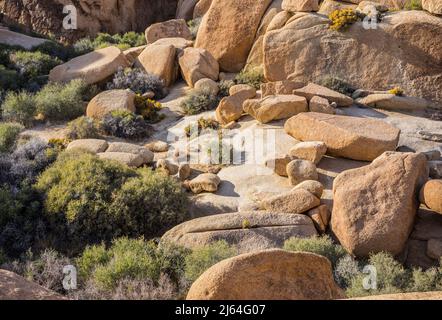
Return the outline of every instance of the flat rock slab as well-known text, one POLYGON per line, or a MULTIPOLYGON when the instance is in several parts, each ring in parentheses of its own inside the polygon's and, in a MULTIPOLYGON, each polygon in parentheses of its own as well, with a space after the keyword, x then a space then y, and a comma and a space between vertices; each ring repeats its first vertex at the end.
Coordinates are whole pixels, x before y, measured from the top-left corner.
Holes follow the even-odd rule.
POLYGON ((37 38, 18 33, 5 29, 0 29, 0 43, 5 44, 11 46, 18 46, 22 47, 27 50, 31 50, 33 48, 43 44, 50 41, 45 39, 37 38))
POLYGON ((309 237, 317 235, 317 232, 312 221, 308 216, 282 213, 276 213, 258 212, 249 212, 231 213, 204 217, 188 221, 170 230, 162 237, 162 241, 170 242, 184 246, 188 248, 194 248, 203 246, 213 242, 223 240, 232 245, 236 246, 240 252, 249 252, 272 248, 278 248, 282 247, 285 241, 292 237, 309 237))
POLYGON ((323 300, 340 299, 345 297, 342 291, 336 284, 333 279, 331 264, 327 258, 312 253, 300 252, 291 252, 274 249, 253 253, 245 254, 222 261, 210 268, 196 280, 190 289, 187 298, 189 300, 323 300))
POLYGON ((354 117, 334 115, 310 112, 311 113, 302 113, 288 120, 285 125, 285 131, 296 139, 303 141, 321 141, 326 143, 329 155, 364 161, 372 161, 386 151, 395 151, 399 140, 400 130, 380 120, 354 117))

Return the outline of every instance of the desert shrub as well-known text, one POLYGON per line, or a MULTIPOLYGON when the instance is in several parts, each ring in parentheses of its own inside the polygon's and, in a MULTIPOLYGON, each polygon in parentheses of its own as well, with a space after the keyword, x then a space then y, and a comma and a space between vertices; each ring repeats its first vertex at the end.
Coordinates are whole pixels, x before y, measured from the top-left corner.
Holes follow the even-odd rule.
POLYGON ((336 77, 329 76, 322 78, 319 82, 319 84, 323 86, 328 88, 346 95, 351 96, 354 92, 356 89, 349 84, 345 81, 336 77))
POLYGON ((206 118, 202 117, 198 119, 198 121, 194 124, 190 124, 184 128, 184 129, 186 136, 191 137, 193 133, 194 134, 199 134, 205 130, 217 130, 220 128, 220 124, 213 118, 206 118))
POLYGON ((94 50, 103 48, 114 45, 118 47, 123 50, 132 47, 140 46, 146 44, 146 40, 143 33, 129 32, 122 35, 118 34, 112 35, 105 33, 99 33, 94 39, 88 38, 83 38, 74 43, 73 48, 75 55, 80 55, 85 54, 94 50))
POLYGON ((318 254, 327 257, 331 262, 334 267, 339 259, 343 257, 346 253, 342 246, 334 244, 330 237, 326 236, 321 237, 301 238, 294 237, 287 240, 284 245, 284 249, 290 251, 297 251, 310 252, 318 254))
POLYGON ((100 137, 98 125, 94 119, 84 116, 82 116, 68 123, 66 137, 71 140, 82 139, 98 138, 100 137))
POLYGON ((229 246, 227 242, 223 241, 219 241, 209 245, 199 248, 194 249, 192 253, 186 257, 185 275, 188 280, 192 282, 196 280, 199 276, 212 266, 221 261, 229 258, 239 254, 235 248, 229 246))
POLYGON ((404 91, 400 88, 398 87, 396 87, 388 91, 388 93, 393 94, 397 96, 402 96, 404 95, 404 91))
POLYGON ((51 249, 46 249, 35 259, 33 259, 32 255, 27 257, 26 261, 24 262, 23 271, 24 275, 28 280, 38 284, 43 287, 60 293, 64 293, 63 282, 64 275, 63 270, 64 267, 71 264, 70 259, 51 249))
POLYGON ((7 93, 7 94, 1 108, 2 110, 2 117, 6 120, 20 123, 24 125, 29 125, 32 123, 36 109, 35 97, 30 93, 23 91, 16 93, 11 91, 7 93))
POLYGON ((187 198, 180 185, 173 180, 168 176, 154 172, 149 168, 139 169, 137 177, 131 178, 122 185, 120 189, 114 192, 112 204, 109 206, 109 210, 112 214, 120 216, 122 221, 122 230, 125 235, 134 236, 144 235, 146 238, 154 236, 159 236, 167 230, 184 221, 188 218, 187 205, 187 198))
POLYGON ((229 95, 229 91, 231 87, 235 85, 235 82, 232 80, 223 80, 219 82, 219 91, 218 95, 220 99, 224 97, 230 96, 229 95))
POLYGON ((54 247, 66 251, 78 251, 88 244, 94 244, 103 241, 107 243, 114 238, 123 235, 138 237, 143 235, 147 238, 158 235, 163 231, 183 221, 187 216, 187 208, 186 196, 177 183, 171 178, 152 171, 150 169, 134 170, 116 162, 98 159, 95 155, 84 153, 78 153, 66 152, 61 154, 53 165, 41 174, 35 186, 36 190, 44 195, 45 215, 49 218, 55 235, 59 243, 55 243, 54 247))
POLYGON ((136 68, 133 69, 129 68, 124 69, 120 68, 114 76, 112 82, 108 83, 107 87, 109 90, 116 89, 130 89, 138 94, 143 94, 149 91, 154 92, 156 99, 162 99, 165 95, 164 81, 157 76, 152 74, 149 74, 140 69, 136 68))
POLYGON ((0 123, 0 153, 2 153, 9 152, 15 144, 16 141, 20 132, 24 129, 22 125, 15 123, 0 123))
POLYGON ((411 279, 410 283, 407 288, 407 291, 412 292, 422 292, 437 291, 442 289, 442 275, 441 271, 437 268, 433 267, 425 271, 419 268, 411 270, 411 279))
POLYGON ((358 21, 359 19, 358 15, 356 11, 350 8, 346 9, 342 9, 334 10, 329 16, 330 21, 331 19, 330 28, 330 29, 338 31, 344 30, 346 29, 354 23, 358 21))
POLYGON ((208 89, 203 89, 201 90, 192 90, 188 96, 182 101, 181 106, 184 112, 188 115, 194 115, 206 111, 213 110, 218 106, 219 102, 219 98, 215 95, 208 89))
POLYGON ((151 130, 150 127, 141 115, 136 115, 136 114, 126 110, 115 110, 109 114, 104 117, 100 124, 101 129, 107 134, 113 136, 128 139, 140 139, 149 136, 151 130))
POLYGON ((10 90, 17 90, 19 87, 19 83, 20 79, 17 71, 16 70, 8 69, 3 65, 0 64, 0 88, 5 91, 10 90))
POLYGON ((50 70, 63 62, 60 59, 51 57, 50 55, 36 51, 37 52, 23 51, 19 51, 11 54, 10 60, 14 67, 18 70, 19 74, 27 79, 35 79, 44 75, 48 75, 50 70))
POLYGON ((198 18, 196 18, 187 22, 187 24, 191 32, 193 39, 196 39, 198 33, 202 20, 202 18, 200 17, 198 18))
POLYGON ((264 72, 262 67, 255 67, 253 68, 247 68, 242 70, 235 78, 235 82, 238 84, 246 84, 251 86, 258 90, 265 79, 264 76, 264 72))
POLYGON ((167 249, 159 247, 154 241, 146 241, 142 238, 136 239, 130 239, 123 237, 113 241, 111 246, 107 249, 103 244, 90 247, 87 247, 76 261, 78 267, 81 283, 93 282, 99 291, 112 292, 121 284, 121 281, 142 281, 147 279, 151 280, 151 285, 158 286, 162 275, 166 275, 170 279, 180 279, 184 272, 184 258, 187 253, 186 249, 168 246, 167 249))
POLYGON ((141 115, 144 119, 150 123, 155 123, 161 121, 164 117, 164 115, 160 115, 159 112, 160 112, 162 108, 162 104, 159 102, 152 99, 148 99, 138 94, 137 95, 135 99, 136 112, 141 115))
POLYGON ((85 82, 81 80, 73 80, 66 84, 51 83, 45 86, 41 91, 36 94, 35 98, 37 113, 45 119, 50 120, 69 120, 81 116, 85 111, 85 105, 83 101, 84 96, 88 93, 89 88, 85 82))
POLYGON ((334 270, 334 277, 338 284, 342 288, 347 288, 351 283, 352 279, 356 277, 360 274, 360 269, 359 264, 351 255, 347 255, 339 259, 334 270))
POLYGON ((422 4, 422 0, 407 0, 407 1, 404 6, 404 9, 407 10, 423 10, 422 4))

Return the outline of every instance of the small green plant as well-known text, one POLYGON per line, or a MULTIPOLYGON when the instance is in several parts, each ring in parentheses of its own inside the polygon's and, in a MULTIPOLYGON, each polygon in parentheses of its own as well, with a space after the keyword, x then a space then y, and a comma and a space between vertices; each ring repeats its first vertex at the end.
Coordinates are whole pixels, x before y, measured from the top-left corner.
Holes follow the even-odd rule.
POLYGON ((138 94, 137 93, 135 100, 136 112, 142 116, 147 122, 151 123, 155 123, 160 121, 164 119, 164 115, 160 115, 159 112, 160 112, 162 108, 162 104, 159 102, 152 99, 145 98, 138 94))
POLYGON ((213 110, 218 106, 219 102, 219 98, 211 92, 211 90, 205 88, 200 90, 193 90, 186 98, 181 104, 181 107, 186 115, 194 115, 206 111, 213 110))
POLYGON ((70 120, 80 116, 85 113, 85 104, 83 100, 84 96, 88 93, 89 88, 85 82, 81 80, 73 80, 66 84, 51 83, 47 85, 40 91, 36 94, 35 99, 37 111, 36 111, 40 118, 47 120, 70 120))
POLYGON ((347 254, 343 247, 334 243, 330 237, 326 236, 321 237, 301 238, 294 237, 287 240, 284 245, 284 249, 290 251, 299 251, 310 252, 318 254, 327 257, 331 262, 334 267, 339 259, 340 259, 347 254))
POLYGON ((333 11, 329 16, 330 21, 331 19, 330 28, 331 29, 337 31, 345 30, 346 29, 354 23, 358 21, 359 19, 358 15, 356 11, 350 8, 346 8, 348 9, 340 9, 333 11))
POLYGON ((48 140, 48 145, 52 148, 59 151, 60 152, 67 148, 68 144, 72 141, 70 139, 56 138, 52 138, 48 140))
POLYGON ((221 80, 219 84, 219 91, 218 95, 220 100, 224 97, 230 96, 229 95, 229 91, 231 87, 235 85, 235 82, 232 80, 221 80))
POLYGON ((404 94, 403 90, 401 88, 397 87, 394 88, 388 91, 389 94, 392 94, 398 96, 403 96, 404 94))
POLYGON ((201 17, 197 18, 196 18, 187 22, 189 28, 191 32, 193 39, 196 39, 199 29, 200 25, 201 25, 202 19, 201 17))
POLYGON ((331 76, 326 76, 319 81, 319 84, 323 86, 328 88, 346 95, 351 96, 356 90, 355 88, 345 81, 339 78, 331 76))
POLYGON ((10 121, 17 122, 27 126, 33 122, 36 109, 35 97, 30 93, 23 91, 17 93, 10 91, 12 92, 8 92, 2 105, 2 115, 5 120, 10 121))
POLYGON ((1 88, 6 91, 9 90, 17 90, 19 87, 20 78, 18 73, 16 70, 8 69, 4 66, 0 64, 0 88, 1 88))
POLYGON ((24 129, 22 125, 15 123, 0 123, 0 153, 3 153, 10 152, 14 146, 21 131, 24 129))
POLYGON ((404 6, 404 9, 407 10, 423 10, 422 4, 422 0, 407 0, 407 1, 404 6))
POLYGON ((258 90, 265 79, 264 76, 264 72, 262 67, 255 67, 251 68, 243 69, 235 78, 235 82, 238 84, 246 84, 251 86, 258 90))
POLYGON ((143 33, 129 32, 122 35, 120 34, 111 35, 106 33, 99 33, 94 39, 88 38, 83 38, 77 41, 73 46, 74 51, 76 55, 80 55, 85 54, 94 50, 103 48, 111 46, 116 46, 123 50, 133 47, 141 46, 146 44, 146 40, 143 33))
POLYGON ((66 137, 71 140, 83 139, 98 138, 100 137, 98 125, 94 119, 84 116, 82 116, 68 123, 66 137))
POLYGON ((38 51, 34 52, 26 51, 18 51, 10 55, 10 60, 14 68, 18 70, 19 74, 27 79, 36 79, 41 76, 48 75, 50 70, 56 66, 62 63, 62 61, 56 57, 54 58, 47 54, 38 51))
POLYGON ((198 119, 198 121, 194 124, 190 124, 184 129, 186 136, 190 137, 196 135, 198 135, 203 131, 208 129, 213 130, 218 130, 220 127, 219 123, 213 118, 206 118, 202 117, 198 119))
POLYGON ((109 114, 104 117, 100 124, 100 128, 104 131, 104 133, 112 136, 129 139, 139 139, 148 137, 150 133, 151 129, 150 127, 141 115, 137 115, 127 110, 114 110, 109 114))
POLYGON ((228 245, 228 243, 224 241, 218 241, 206 246, 199 248, 194 249, 192 253, 186 257, 185 275, 188 280, 192 282, 194 281, 203 273, 209 268, 219 262, 234 256, 238 254, 236 249, 228 245))
POLYGON ((248 219, 244 219, 242 223, 242 228, 245 229, 250 229, 252 227, 251 223, 248 219))

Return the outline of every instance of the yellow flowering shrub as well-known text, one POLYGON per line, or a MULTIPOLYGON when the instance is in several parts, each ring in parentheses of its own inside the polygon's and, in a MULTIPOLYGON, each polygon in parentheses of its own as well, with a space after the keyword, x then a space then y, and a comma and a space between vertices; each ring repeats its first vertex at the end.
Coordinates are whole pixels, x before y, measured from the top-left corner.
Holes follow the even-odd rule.
POLYGON ((329 18, 331 21, 330 29, 337 31, 339 31, 348 27, 352 24, 358 21, 359 18, 357 14, 353 9, 349 8, 345 9, 339 9, 332 12, 329 16, 329 18))

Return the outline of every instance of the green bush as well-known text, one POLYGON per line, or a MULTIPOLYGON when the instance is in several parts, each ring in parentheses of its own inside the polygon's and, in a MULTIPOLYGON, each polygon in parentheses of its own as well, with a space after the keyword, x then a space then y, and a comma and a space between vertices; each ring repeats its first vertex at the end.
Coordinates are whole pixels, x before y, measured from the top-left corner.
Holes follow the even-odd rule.
POLYGON ((12 148, 15 144, 18 137, 20 133, 24 128, 20 124, 14 123, 0 123, 0 153, 10 152, 12 148))
POLYGON ((110 46, 116 46, 123 50, 131 47, 135 47, 145 45, 146 41, 145 37, 143 33, 129 32, 122 35, 118 34, 114 35, 110 35, 106 33, 99 33, 95 39, 85 38, 79 40, 73 45, 73 49, 76 55, 80 55, 85 54, 94 50, 104 48, 110 46))
POLYGON ((319 84, 330 89, 341 93, 350 96, 353 94, 356 89, 349 84, 345 81, 336 77, 328 76, 323 78, 319 81, 319 84))
POLYGON ((140 139, 148 137, 150 133, 151 128, 141 115, 137 115, 127 110, 114 110, 109 114, 104 117, 100 124, 100 128, 107 134, 113 136, 128 139, 140 139))
POLYGON ((67 132, 66 137, 71 140, 99 138, 100 136, 99 132, 98 125, 94 119, 84 116, 82 116, 68 123, 67 128, 67 132))
POLYGON ((35 186, 36 190, 42 193, 44 197, 45 214, 50 221, 57 242, 54 247, 61 251, 77 252, 89 244, 104 242, 109 243, 113 238, 124 235, 137 237, 141 236, 150 237, 155 236, 181 222, 187 217, 187 208, 186 196, 177 183, 170 178, 154 172, 149 169, 135 170, 113 161, 101 160, 92 154, 73 152, 65 152, 60 155, 54 165, 42 173, 35 186))
POLYGON ((85 104, 83 100, 84 96, 88 93, 89 88, 85 82, 81 80, 73 80, 67 84, 52 83, 45 86, 35 97, 37 112, 40 115, 45 119, 50 120, 70 120, 80 116, 85 113, 85 104))
POLYGON ((441 271, 437 268, 433 267, 423 272, 420 268, 412 270, 411 278, 411 284, 408 286, 407 291, 412 292, 422 292, 437 291, 442 289, 442 275, 441 271))
POLYGON ((229 96, 229 92, 231 87, 235 85, 235 82, 232 80, 223 80, 219 82, 219 91, 218 96, 221 100, 224 96, 225 97, 229 96))
POLYGON ((253 68, 247 68, 242 70, 235 78, 235 82, 238 84, 246 84, 251 86, 258 90, 265 79, 264 76, 264 72, 262 67, 255 67, 253 68))
POLYGON ((193 282, 202 274, 208 269, 212 266, 221 261, 237 255, 238 253, 236 249, 229 246, 227 242, 223 241, 219 241, 209 245, 199 248, 194 249, 192 253, 186 257, 185 277, 190 281, 193 282))
POLYGON ((2 115, 5 120, 9 121, 18 122, 24 125, 30 125, 33 121, 36 109, 35 97, 31 94, 25 91, 17 93, 13 92, 8 92, 2 105, 2 115))
POLYGON ((339 259, 334 270, 334 277, 337 283, 343 288, 347 288, 351 283, 353 279, 360 274, 360 269, 359 262, 355 260, 352 256, 347 255, 340 259, 339 259))
POLYGON ((193 90, 185 99, 181 104, 181 107, 187 115, 194 115, 206 111, 213 110, 218 106, 219 102, 219 98, 215 95, 208 89, 204 89, 200 90, 193 90))
POLYGON ((196 18, 187 22, 189 28, 191 32, 193 39, 196 39, 199 29, 200 25, 201 25, 202 19, 201 17, 197 18, 196 18))
POLYGON ((301 238, 294 237, 287 240, 284 245, 284 249, 290 251, 297 251, 310 252, 318 254, 327 257, 335 267, 339 259, 346 255, 346 251, 344 250, 342 246, 334 244, 330 237, 326 236, 321 237, 301 238))
POLYGON ((422 4, 422 0, 407 0, 407 1, 404 6, 404 9, 407 10, 423 10, 422 4))
POLYGON ((162 104, 159 102, 152 99, 149 99, 137 94, 135 100, 136 112, 142 116, 147 122, 152 123, 156 123, 164 119, 164 115, 160 115, 159 113, 162 109, 162 104))
POLYGON ((165 274, 172 279, 178 279, 182 276, 184 268, 184 258, 187 253, 186 250, 173 246, 169 246, 166 248, 160 248, 152 241, 146 241, 142 238, 138 239, 130 239, 123 237, 113 241, 111 246, 107 249, 103 244, 90 247, 87 247, 76 261, 79 272, 81 282, 85 283, 91 281, 97 286, 99 290, 108 291, 114 290, 122 280, 141 280, 150 279, 154 284, 158 284, 161 275, 165 274))
POLYGON ((10 90, 16 90, 19 88, 19 84, 20 78, 16 70, 7 69, 5 66, 0 64, 0 88, 5 91, 10 90))
POLYGON ((19 51, 14 53, 10 55, 10 60, 14 67, 14 68, 18 70, 20 75, 24 76, 27 79, 35 79, 44 75, 48 75, 50 70, 63 62, 60 59, 51 57, 50 55, 36 51, 37 52, 23 51, 19 51))

